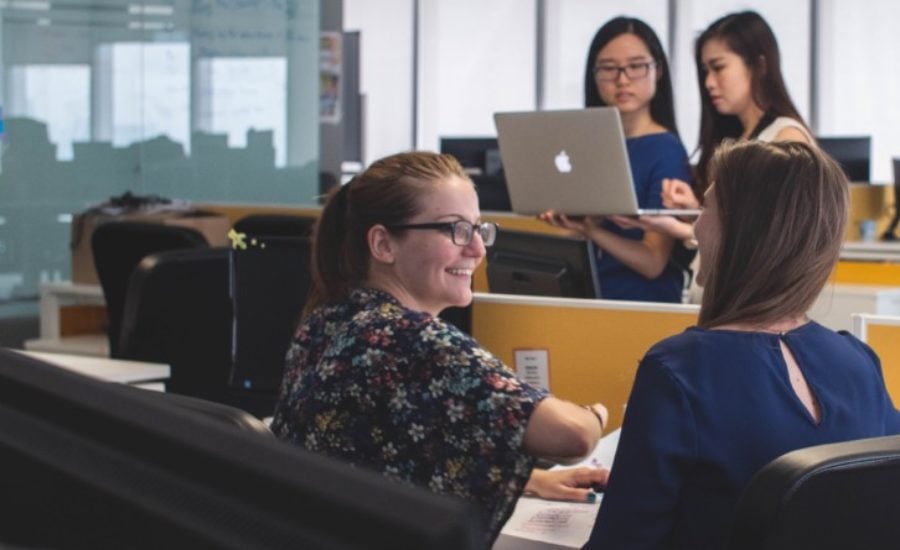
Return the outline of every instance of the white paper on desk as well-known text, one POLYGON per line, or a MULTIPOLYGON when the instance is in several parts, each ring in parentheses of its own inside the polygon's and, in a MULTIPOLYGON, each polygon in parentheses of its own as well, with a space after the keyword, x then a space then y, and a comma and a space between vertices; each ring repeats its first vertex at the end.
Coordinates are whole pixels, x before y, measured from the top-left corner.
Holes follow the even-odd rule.
MULTIPOLYGON (((502 529, 501 534, 575 548, 581 548, 587 541, 591 533, 602 498, 602 493, 595 504, 552 501, 529 497, 520 497, 513 513, 502 529)), ((555 466, 553 470, 584 466, 609 468, 612 464, 621 431, 617 429, 601 439, 593 451, 586 459, 576 464, 563 466, 555 466)))
POLYGON ((616 429, 600 439, 592 452, 583 461, 570 465, 558 465, 551 468, 552 470, 573 468, 586 466, 590 467, 611 469, 616 450, 618 445, 621 429, 616 429))
POLYGON ((514 512, 501 531, 505 535, 569 547, 580 548, 586 543, 592 530, 599 507, 599 502, 594 504, 551 501, 523 496, 518 501, 514 512))

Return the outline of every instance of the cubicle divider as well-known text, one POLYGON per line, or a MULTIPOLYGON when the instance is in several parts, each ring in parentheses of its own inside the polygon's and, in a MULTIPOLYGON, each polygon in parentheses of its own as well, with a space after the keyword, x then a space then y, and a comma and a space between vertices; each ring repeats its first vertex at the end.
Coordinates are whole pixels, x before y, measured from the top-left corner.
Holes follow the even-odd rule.
POLYGON ((896 406, 900 406, 900 348, 897 344, 900 339, 900 316, 860 314, 853 314, 852 318, 853 334, 866 343, 877 353, 880 358, 886 386, 896 406))
POLYGON ((884 261, 856 261, 840 260, 831 276, 831 281, 837 283, 893 286, 900 286, 900 263, 896 263, 884 261))
POLYGON ((679 333, 689 326, 696 324, 699 308, 693 305, 532 297, 475 293, 472 315, 472 333, 478 342, 493 353, 512 369, 516 369, 515 354, 516 350, 546 350, 550 391, 559 397, 583 404, 603 402, 610 410, 610 430, 619 426, 639 360, 653 344, 662 339, 679 333))

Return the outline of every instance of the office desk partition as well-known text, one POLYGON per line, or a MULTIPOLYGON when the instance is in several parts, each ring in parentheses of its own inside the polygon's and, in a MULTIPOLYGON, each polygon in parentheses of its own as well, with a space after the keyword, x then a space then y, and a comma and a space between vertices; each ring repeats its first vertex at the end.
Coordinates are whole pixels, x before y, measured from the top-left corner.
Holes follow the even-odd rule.
POLYGON ((615 429, 621 424, 623 409, 629 395, 639 360, 651 345, 664 338, 679 333, 689 326, 696 324, 699 306, 691 305, 599 300, 565 299, 475 293, 472 312, 472 333, 476 340, 511 368, 516 369, 515 352, 526 350, 546 351, 550 391, 559 397, 583 404, 603 402, 610 411, 609 430, 615 429))
POLYGON ((860 314, 852 315, 853 334, 871 347, 879 356, 887 390, 891 396, 895 406, 900 405, 900 348, 897 344, 900 339, 900 316, 860 314))

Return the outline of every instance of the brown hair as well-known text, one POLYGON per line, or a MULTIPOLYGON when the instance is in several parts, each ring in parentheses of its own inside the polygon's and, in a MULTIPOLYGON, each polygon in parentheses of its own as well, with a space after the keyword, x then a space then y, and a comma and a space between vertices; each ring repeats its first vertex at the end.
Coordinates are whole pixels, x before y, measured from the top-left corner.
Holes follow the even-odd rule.
POLYGON ((848 215, 848 182, 841 168, 832 160, 813 146, 798 142, 765 143, 754 141, 723 145, 712 158, 710 166, 721 234, 717 248, 710 258, 702 258, 710 263, 698 324, 707 328, 737 322, 755 324, 770 322, 805 313, 820 293, 838 259, 848 215))
POLYGON ((312 258, 312 288, 303 313, 304 317, 325 302, 344 298, 350 290, 362 284, 368 277, 370 256, 367 240, 368 229, 378 224, 387 226, 405 223, 419 212, 421 195, 437 181, 453 176, 470 180, 456 159, 449 155, 426 152, 408 152, 385 157, 371 164, 369 168, 330 194, 314 230, 312 258))
POLYGON ((751 90, 753 100, 765 113, 757 127, 751 130, 750 137, 754 138, 777 117, 784 116, 794 119, 803 124, 803 120, 788 93, 781 70, 779 48, 774 34, 767 22, 755 11, 745 11, 726 15, 715 21, 698 37, 695 43, 695 58, 701 101, 701 119, 699 145, 700 157, 697 163, 695 183, 700 191, 704 191, 711 181, 709 171, 709 163, 718 145, 725 139, 740 137, 745 130, 736 115, 721 114, 715 108, 705 84, 706 72, 703 67, 702 56, 703 46, 712 39, 721 40, 733 52, 742 58, 752 75, 751 90))

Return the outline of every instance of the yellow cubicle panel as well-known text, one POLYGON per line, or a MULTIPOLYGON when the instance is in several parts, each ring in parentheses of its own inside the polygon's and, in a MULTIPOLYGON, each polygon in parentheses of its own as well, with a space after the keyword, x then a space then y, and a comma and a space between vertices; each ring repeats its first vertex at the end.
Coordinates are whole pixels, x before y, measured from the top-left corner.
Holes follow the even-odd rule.
POLYGON ((869 321, 866 328, 866 338, 867 342, 879 356, 881 363, 887 389, 890 394, 895 405, 900 407, 900 348, 897 344, 900 340, 900 324, 881 324, 876 321, 869 321))
POLYGON ((845 261, 841 260, 837 265, 831 277, 831 282, 851 284, 865 284, 889 286, 900 286, 900 263, 853 261, 845 261))
POLYGON ((602 402, 610 409, 610 430, 621 424, 623 409, 628 397, 639 360, 651 345, 696 323, 698 306, 593 300, 558 299, 518 296, 477 294, 473 303, 472 332, 477 341, 514 370, 514 349, 544 349, 548 351, 550 390, 559 397, 583 404, 602 402))
POLYGON ((860 239, 859 223, 864 220, 876 220, 876 234, 882 234, 887 227, 892 216, 893 194, 893 186, 889 185, 866 184, 852 183, 850 187, 850 214, 845 239, 849 241, 856 241, 860 239))

